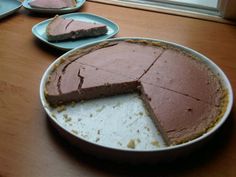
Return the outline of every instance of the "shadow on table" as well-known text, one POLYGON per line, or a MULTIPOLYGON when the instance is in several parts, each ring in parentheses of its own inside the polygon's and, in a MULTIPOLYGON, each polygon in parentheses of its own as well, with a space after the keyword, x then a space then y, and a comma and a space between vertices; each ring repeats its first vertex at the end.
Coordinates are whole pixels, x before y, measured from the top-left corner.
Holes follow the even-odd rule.
POLYGON ((68 51, 64 51, 54 48, 51 46, 43 42, 36 38, 35 37, 33 42, 38 46, 39 50, 40 48, 43 52, 47 52, 54 56, 56 57, 54 58, 57 58, 61 56, 62 55, 68 51))
POLYGON ((127 163, 115 162, 98 158, 88 154, 82 152, 75 147, 68 143, 65 139, 58 136, 58 132, 52 127, 48 120, 48 129, 52 139, 65 153, 76 161, 81 165, 86 166, 86 168, 91 168, 92 171, 97 171, 113 176, 125 176, 150 177, 159 175, 170 176, 178 176, 182 174, 188 173, 214 161, 218 159, 217 157, 222 153, 222 149, 226 148, 232 138, 233 131, 235 127, 233 117, 233 112, 231 114, 225 123, 215 135, 206 143, 199 149, 194 151, 187 156, 176 159, 171 162, 166 163, 161 163, 143 164, 135 165, 127 163))
POLYGON ((4 23, 11 20, 20 15, 21 14, 17 11, 9 15, 7 15, 2 18, 0 18, 0 23, 4 23))

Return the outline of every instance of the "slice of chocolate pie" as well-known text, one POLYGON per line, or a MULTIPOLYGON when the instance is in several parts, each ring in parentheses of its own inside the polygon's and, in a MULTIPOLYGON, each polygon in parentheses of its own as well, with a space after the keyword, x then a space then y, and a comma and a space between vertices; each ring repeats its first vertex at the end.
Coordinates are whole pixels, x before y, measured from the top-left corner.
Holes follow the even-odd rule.
POLYGON ((68 19, 64 18, 61 16, 56 15, 48 25, 46 29, 46 34, 49 41, 59 41, 76 39, 88 37, 94 37, 106 34, 108 30, 106 26, 106 25, 94 23, 86 22, 72 19, 68 19))
POLYGON ((154 122, 157 126, 161 132, 164 139, 168 144, 179 144, 188 141, 197 137, 201 135, 207 131, 211 127, 215 124, 221 114, 221 108, 192 98, 175 92, 148 84, 142 83, 142 97, 152 117, 154 122))
POLYGON ((115 95, 117 94, 133 92, 137 90, 138 82, 137 80, 111 73, 107 71, 97 68, 93 66, 84 65, 78 62, 74 62, 73 64, 65 65, 60 70, 56 70, 50 77, 50 81, 46 85, 47 98, 52 105, 58 105, 72 102, 72 101, 76 102, 78 101, 91 99, 101 97, 115 95), (54 80, 54 82, 51 81, 54 80))
POLYGON ((36 8, 53 9, 61 9, 65 8, 74 7, 76 6, 76 0, 33 0, 29 2, 29 5, 32 7, 36 8))
POLYGON ((60 64, 53 69, 45 86, 45 95, 48 102, 51 106, 55 106, 72 102, 131 92, 139 92, 156 125, 160 130, 167 144, 170 145, 179 144, 193 139, 203 134, 216 123, 223 113, 227 97, 220 81, 216 75, 202 62, 193 56, 170 46, 149 41, 135 40, 130 41, 117 41, 105 42, 85 48, 74 51, 61 60, 60 64))

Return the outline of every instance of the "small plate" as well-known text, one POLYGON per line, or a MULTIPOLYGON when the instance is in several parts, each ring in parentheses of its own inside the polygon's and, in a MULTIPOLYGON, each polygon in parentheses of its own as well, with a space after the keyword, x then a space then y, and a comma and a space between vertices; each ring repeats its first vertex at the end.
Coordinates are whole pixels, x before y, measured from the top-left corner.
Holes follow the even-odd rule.
POLYGON ((24 8, 25 8, 30 11, 40 13, 55 14, 60 14, 74 12, 78 10, 85 2, 87 0, 77 0, 77 3, 75 7, 68 8, 58 9, 49 9, 39 8, 31 7, 29 4, 30 1, 33 1, 31 0, 25 0, 22 4, 24 8))
POLYGON ((197 138, 181 144, 170 146, 166 146, 160 134, 152 122, 148 114, 145 110, 141 100, 138 95, 134 94, 122 95, 111 97, 96 99, 69 105, 59 108, 54 108, 48 105, 44 94, 45 85, 50 74, 60 62, 73 53, 89 46, 97 45, 99 42, 89 44, 70 51, 60 57, 51 64, 45 72, 40 83, 40 98, 43 106, 49 117, 50 121, 60 134, 69 141, 88 153, 90 153, 103 158, 108 158, 113 160, 126 161, 134 163, 147 162, 157 162, 170 161, 174 159, 188 154, 205 142, 221 127, 228 117, 233 105, 233 93, 232 88, 228 79, 221 69, 209 59, 203 55, 187 47, 174 43, 155 39, 141 38, 117 38, 106 40, 107 41, 140 40, 144 40, 162 43, 179 49, 195 56, 211 69, 211 71, 217 75, 228 93, 228 103, 223 116, 209 131, 197 138), (132 148, 133 144, 138 145, 132 148))
POLYGON ((21 2, 20 2, 16 0, 0 0, 0 19, 12 14, 18 10, 19 10, 22 5, 21 2))
POLYGON ((70 14, 62 15, 63 17, 77 20, 86 21, 84 22, 100 23, 106 25, 108 29, 108 32, 104 35, 96 37, 87 38, 76 40, 57 42, 49 42, 47 39, 46 32, 46 28, 49 23, 51 19, 41 22, 32 27, 32 32, 37 38, 53 47, 63 50, 70 50, 74 48, 79 47, 86 44, 103 40, 111 37, 117 34, 119 30, 119 29, 118 25, 111 21, 107 19, 93 14, 85 13, 72 13, 70 14))

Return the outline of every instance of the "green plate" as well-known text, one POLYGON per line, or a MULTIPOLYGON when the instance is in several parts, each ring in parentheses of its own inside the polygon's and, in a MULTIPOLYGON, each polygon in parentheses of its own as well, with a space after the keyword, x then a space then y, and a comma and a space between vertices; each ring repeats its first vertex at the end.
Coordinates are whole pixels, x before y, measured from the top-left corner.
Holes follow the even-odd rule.
POLYGON ((16 0, 0 0, 0 19, 12 14, 18 10, 19 10, 22 4, 20 4, 22 3, 16 0))
POLYGON ((31 7, 29 4, 30 1, 33 1, 31 0, 25 0, 22 4, 24 8, 25 8, 30 11, 40 13, 56 14, 60 14, 73 12, 77 11, 85 2, 85 0, 77 0, 77 3, 75 7, 66 8, 60 9, 53 9, 39 8, 31 7))
POLYGON ((108 32, 104 35, 96 37, 86 38, 81 39, 77 40, 66 41, 58 42, 49 42, 46 35, 46 28, 49 23, 52 19, 46 20, 37 24, 32 28, 32 32, 37 38, 53 47, 63 50, 70 50, 84 45, 90 43, 96 42, 107 39, 117 34, 119 30, 119 29, 118 25, 111 21, 107 19, 93 14, 85 13, 72 13, 70 14, 62 15, 63 17, 72 19, 77 20, 86 21, 84 22, 98 23, 106 25, 108 29, 108 32))

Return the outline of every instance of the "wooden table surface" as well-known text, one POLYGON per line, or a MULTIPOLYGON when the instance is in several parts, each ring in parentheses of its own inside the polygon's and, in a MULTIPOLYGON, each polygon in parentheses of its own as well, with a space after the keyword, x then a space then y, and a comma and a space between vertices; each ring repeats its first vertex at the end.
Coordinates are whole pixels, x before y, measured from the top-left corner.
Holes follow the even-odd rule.
MULTIPOLYGON (((59 176, 63 177, 70 176, 92 177, 97 176, 101 177, 124 176, 163 176, 200 177, 204 176, 221 177, 236 177, 236 106, 234 105, 233 110, 227 122, 210 142, 203 147, 186 158, 167 164, 159 164, 139 166, 133 166, 102 161, 94 158, 82 153, 61 139, 49 124, 45 113, 40 103, 39 94, 39 85, 41 77, 48 65, 63 53, 46 45, 35 39, 31 32, 32 26, 43 20, 47 19, 47 16, 33 15, 22 8, 17 13, 0 21, 0 177, 32 177, 59 176)), ((175 42, 197 50, 210 58, 223 69, 230 80, 234 91, 236 90, 236 27, 229 25, 182 17, 102 4, 90 2, 87 2, 79 11, 93 13, 108 18, 119 24, 120 31, 117 37, 126 37, 131 36, 156 38, 175 42)))

